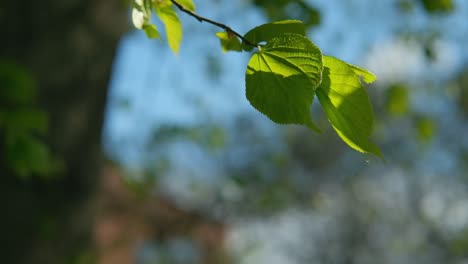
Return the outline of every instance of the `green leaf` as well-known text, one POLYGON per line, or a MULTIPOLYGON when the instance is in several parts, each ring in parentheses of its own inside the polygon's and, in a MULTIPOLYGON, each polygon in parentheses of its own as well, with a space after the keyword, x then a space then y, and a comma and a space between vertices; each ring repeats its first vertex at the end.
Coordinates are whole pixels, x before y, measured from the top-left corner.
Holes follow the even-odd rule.
POLYGON ((361 76, 364 82, 369 84, 372 83, 377 80, 377 78, 374 74, 367 70, 362 68, 348 63, 348 64, 355 74, 361 76))
POLYGON ((150 22, 152 11, 152 4, 151 0, 136 0, 133 2, 132 17, 132 21, 135 27, 144 31, 149 38, 159 38, 160 35, 155 25, 151 24, 150 22))
POLYGON ((220 40, 223 52, 232 51, 242 51, 242 48, 241 43, 237 36, 232 33, 226 32, 217 32, 216 35, 220 40))
POLYGON ((178 53, 180 45, 182 38, 182 26, 177 14, 174 9, 170 6, 166 5, 160 5, 155 6, 156 13, 163 23, 166 29, 166 34, 170 48, 172 49, 174 53, 178 53))
POLYGON ((132 17, 132 21, 135 27, 144 31, 149 38, 159 38, 160 35, 155 25, 150 23, 151 16, 152 12, 152 0, 134 0, 133 2, 132 17))
POLYGON ((322 55, 320 49, 314 45, 311 41, 302 35, 286 33, 272 39, 259 51, 253 54, 248 64, 246 74, 246 95, 248 100, 256 109, 269 117, 272 121, 282 124, 303 124, 317 131, 320 131, 313 123, 311 119, 310 107, 314 97, 314 91, 321 81, 322 65, 322 55))
POLYGON ((342 139, 346 143, 352 148, 361 152, 372 153, 378 156, 382 157, 380 150, 368 140, 371 133, 374 119, 372 107, 367 92, 361 84, 359 75, 356 74, 356 68, 342 61, 330 56, 323 56, 323 62, 324 66, 322 83, 316 90, 317 96, 331 124, 337 133, 342 139))
POLYGON ((143 26, 143 29, 146 34, 148 38, 160 38, 160 35, 155 25, 151 24, 147 24, 143 26))
POLYGON ((177 2, 181 4, 185 8, 188 10, 193 11, 191 12, 195 11, 195 6, 192 0, 178 0, 177 2))
MULTIPOLYGON (((305 36, 306 34, 306 30, 304 25, 301 21, 297 20, 284 20, 276 22, 264 24, 254 28, 245 34, 244 38, 253 43, 257 44, 264 41, 268 42, 275 37, 277 37, 285 33, 293 33, 305 36)), ((244 43, 242 44, 243 50, 250 51, 254 48, 244 43)))

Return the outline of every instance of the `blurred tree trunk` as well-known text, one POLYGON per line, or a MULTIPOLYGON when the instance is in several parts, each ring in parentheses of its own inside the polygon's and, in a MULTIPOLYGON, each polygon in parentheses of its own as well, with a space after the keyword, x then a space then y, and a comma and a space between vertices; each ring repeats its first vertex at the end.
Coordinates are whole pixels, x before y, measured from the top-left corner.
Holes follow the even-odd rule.
POLYGON ((101 157, 100 139, 108 84, 112 62, 119 38, 126 28, 127 23, 125 2, 116 0, 45 0, 41 1, 27 0, 7 0, 0 3, 1 38, 0 47, 0 59, 13 61, 29 70, 37 81, 39 92, 39 104, 49 114, 49 133, 46 141, 50 145, 52 152, 65 162, 65 170, 57 178, 50 180, 43 180, 36 178, 22 180, 0 166, 0 195, 1 209, 0 216, 1 248, 0 263, 45 263, 49 264, 79 263, 81 257, 86 264, 86 246, 90 246, 92 218, 89 213, 88 201, 97 184, 101 157))

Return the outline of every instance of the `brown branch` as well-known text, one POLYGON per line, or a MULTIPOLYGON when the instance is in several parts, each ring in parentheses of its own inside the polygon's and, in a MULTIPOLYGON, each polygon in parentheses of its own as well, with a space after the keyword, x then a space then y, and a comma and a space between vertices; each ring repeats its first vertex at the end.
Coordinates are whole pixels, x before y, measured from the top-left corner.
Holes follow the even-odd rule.
POLYGON ((260 49, 259 45, 251 42, 243 37, 242 35, 235 31, 233 29, 226 25, 212 20, 199 15, 187 9, 182 5, 176 1, 175 0, 171 0, 172 3, 177 6, 179 10, 188 14, 196 19, 200 22, 206 22, 221 28, 225 30, 226 32, 234 34, 238 37, 246 44, 255 48, 259 48, 260 49))

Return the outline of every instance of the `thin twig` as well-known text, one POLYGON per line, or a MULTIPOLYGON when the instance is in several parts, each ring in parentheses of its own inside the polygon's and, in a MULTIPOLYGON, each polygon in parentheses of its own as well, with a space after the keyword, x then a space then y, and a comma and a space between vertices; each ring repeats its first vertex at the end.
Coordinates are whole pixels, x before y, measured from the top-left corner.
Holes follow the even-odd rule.
POLYGON ((260 49, 259 45, 251 42, 243 37, 242 35, 235 31, 233 29, 226 25, 212 20, 199 15, 187 9, 182 5, 176 1, 175 0, 171 0, 172 3, 177 6, 179 10, 186 13, 195 18, 200 22, 206 22, 221 28, 230 33, 234 34, 238 37, 246 44, 253 47, 258 48, 260 49))

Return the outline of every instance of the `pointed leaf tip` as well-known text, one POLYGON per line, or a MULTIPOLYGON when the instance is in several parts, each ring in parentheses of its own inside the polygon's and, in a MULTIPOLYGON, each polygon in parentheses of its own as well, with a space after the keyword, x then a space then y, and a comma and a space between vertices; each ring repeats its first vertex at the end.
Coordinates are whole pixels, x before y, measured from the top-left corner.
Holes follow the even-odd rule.
MULTIPOLYGON (((351 147, 359 152, 376 154, 376 156, 383 157, 378 147, 373 144, 369 141, 373 124, 373 110, 367 93, 360 81, 358 72, 368 72, 360 68, 352 66, 338 59, 328 56, 323 56, 324 69, 322 82, 316 91, 317 96, 332 126, 343 141, 351 147)), ((366 76, 369 80, 370 75, 366 76)))
POLYGON ((377 80, 377 77, 371 72, 363 68, 356 66, 357 65, 348 64, 355 74, 356 74, 361 77, 364 82, 368 84, 372 83, 377 80))

